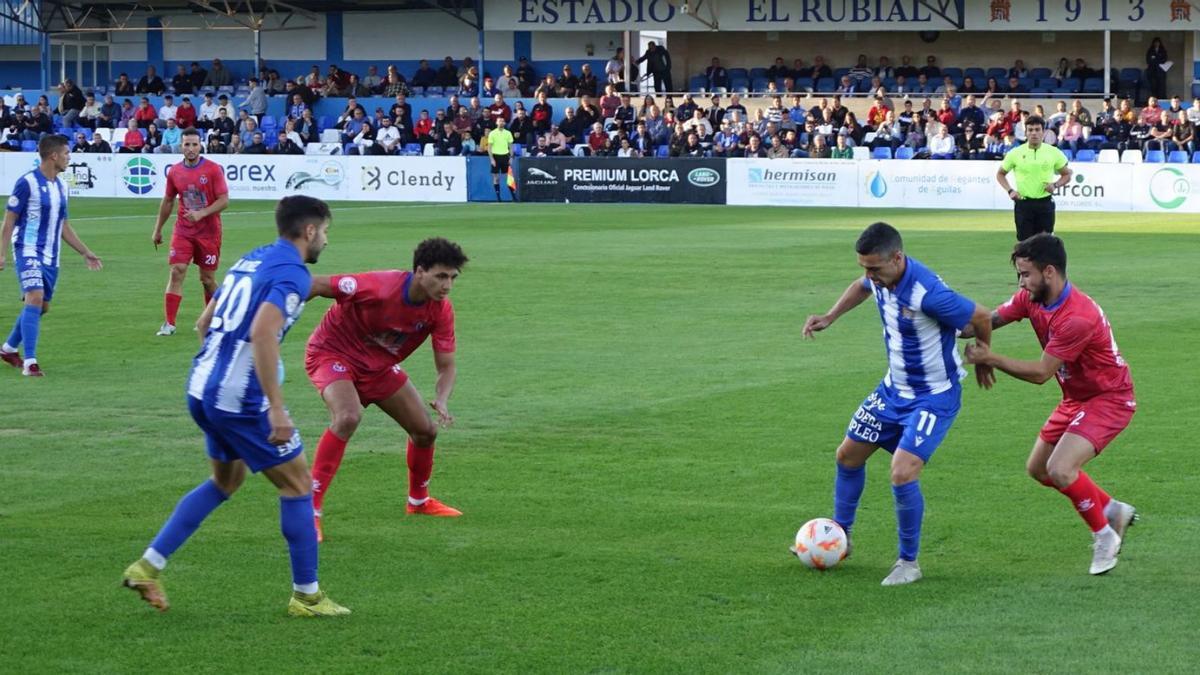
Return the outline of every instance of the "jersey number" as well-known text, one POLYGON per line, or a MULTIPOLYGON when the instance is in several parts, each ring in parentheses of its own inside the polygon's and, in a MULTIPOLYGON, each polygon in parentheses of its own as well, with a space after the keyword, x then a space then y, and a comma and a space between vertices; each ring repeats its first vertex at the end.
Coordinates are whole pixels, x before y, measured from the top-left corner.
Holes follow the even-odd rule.
POLYGON ((219 292, 220 298, 214 312, 214 317, 210 326, 211 330, 229 333, 234 331, 241 325, 248 311, 252 293, 252 279, 248 276, 244 276, 239 279, 233 275, 228 275, 225 279, 219 292))
POLYGON ((919 412, 920 417, 916 429, 918 433, 924 433, 927 435, 933 435, 938 416, 923 410, 919 412))

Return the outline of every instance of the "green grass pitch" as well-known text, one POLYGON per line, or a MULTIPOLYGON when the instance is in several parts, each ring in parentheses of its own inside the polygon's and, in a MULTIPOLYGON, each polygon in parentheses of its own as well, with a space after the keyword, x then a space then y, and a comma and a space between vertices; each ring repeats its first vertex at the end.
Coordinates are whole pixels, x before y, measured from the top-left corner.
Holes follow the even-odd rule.
MULTIPOLYGON (((1113 573, 1088 577, 1090 534, 1065 499, 1024 476, 1025 455, 1060 394, 1053 382, 1040 388, 1002 376, 991 393, 967 381, 962 413, 922 479, 927 505, 921 561, 927 579, 909 588, 881 588, 897 544, 885 454, 871 460, 852 560, 828 573, 808 571, 784 551, 802 521, 831 513, 833 453, 852 411, 882 376, 885 363, 877 312, 867 303, 810 343, 799 336, 806 314, 824 311, 857 273, 852 243, 863 226, 882 218, 900 228, 909 251, 970 297, 993 307, 1014 292, 1010 213, 624 206, 339 204, 318 273, 408 266, 415 242, 435 234, 459 240, 472 259, 455 288, 460 376, 451 405, 459 424, 440 436, 431 493, 467 513, 456 520, 405 517, 404 437, 380 411, 369 409, 325 504, 329 539, 321 551, 321 584, 355 613, 344 620, 302 622, 284 617, 291 582, 274 489, 256 476, 174 556, 164 578, 173 608, 160 616, 117 585, 122 568, 140 554, 181 495, 207 476, 201 437, 185 411, 183 383, 197 344, 188 327, 202 308, 197 277, 190 271, 177 336, 157 339, 167 264, 149 242, 156 201, 74 200, 72 223, 106 265, 92 274, 67 247, 53 310, 43 323, 40 357, 49 377, 30 382, 11 369, 0 371, 0 560, 4 588, 0 670, 7 672, 620 673, 1192 672, 1199 661, 1200 454, 1190 433, 1198 397, 1196 270, 1200 217, 1060 213, 1073 282, 1103 305, 1132 370, 1140 404, 1134 422, 1089 470, 1099 483, 1143 513, 1113 573)), ((328 418, 302 367, 303 345, 328 303, 315 300, 285 342, 286 398, 311 453, 328 418)), ((226 212, 223 269, 248 249, 273 239, 272 203, 238 201, 226 212)), ((996 350, 1033 359, 1040 351, 1027 323, 998 331, 996 350)), ((433 392, 432 357, 425 346, 405 364, 422 393, 433 392)), ((19 308, 12 271, 4 270, 0 323, 6 332, 19 308)))

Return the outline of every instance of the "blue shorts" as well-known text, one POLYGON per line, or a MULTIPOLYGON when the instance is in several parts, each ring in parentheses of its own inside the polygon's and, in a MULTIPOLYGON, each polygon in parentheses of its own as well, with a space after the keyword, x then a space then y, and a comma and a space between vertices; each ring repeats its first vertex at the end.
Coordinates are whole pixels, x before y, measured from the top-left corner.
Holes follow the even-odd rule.
POLYGON ((14 268, 20 284, 22 296, 27 292, 39 290, 43 291, 43 299, 46 303, 52 299, 57 279, 58 268, 44 265, 38 258, 19 256, 15 259, 14 268))
POLYGON ((189 410, 195 422, 205 432, 208 457, 223 462, 244 461, 253 473, 288 462, 303 452, 303 447, 298 430, 287 444, 276 446, 267 442, 272 431, 267 412, 256 415, 237 414, 220 411, 191 396, 187 396, 189 410))
POLYGON ((880 383, 874 392, 867 397, 851 419, 846 435, 853 440, 877 445, 891 453, 900 448, 919 457, 927 463, 947 434, 960 409, 961 386, 939 394, 919 396, 913 399, 907 399, 892 395, 884 384, 880 383))

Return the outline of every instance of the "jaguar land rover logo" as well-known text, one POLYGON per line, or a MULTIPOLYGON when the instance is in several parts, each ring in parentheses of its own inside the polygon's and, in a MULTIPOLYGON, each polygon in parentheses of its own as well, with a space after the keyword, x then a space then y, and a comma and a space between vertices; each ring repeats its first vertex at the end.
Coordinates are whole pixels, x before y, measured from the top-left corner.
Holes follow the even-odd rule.
POLYGON ((721 180, 720 173, 714 169, 705 167, 701 167, 693 170, 688 173, 687 178, 688 182, 694 186, 702 188, 712 187, 718 184, 721 180))
POLYGON ((544 170, 534 167, 526 168, 527 184, 532 185, 555 185, 559 182, 556 176, 544 170))

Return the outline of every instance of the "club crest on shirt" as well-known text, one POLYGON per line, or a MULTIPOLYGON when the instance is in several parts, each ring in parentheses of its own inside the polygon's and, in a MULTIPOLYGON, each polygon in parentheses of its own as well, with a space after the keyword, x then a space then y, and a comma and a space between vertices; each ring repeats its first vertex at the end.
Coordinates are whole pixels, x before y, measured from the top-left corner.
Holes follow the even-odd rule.
POLYGON ((208 182, 208 177, 205 175, 201 175, 199 178, 199 183, 202 185, 206 185, 208 182))
POLYGON ((338 283, 339 290, 346 295, 351 295, 357 290, 357 280, 353 277, 348 276, 340 279, 338 283))
POLYGON ((420 332, 424 330, 427 325, 423 322, 417 322, 414 326, 414 332, 420 332))
POLYGON ((343 373, 347 372, 347 368, 343 364, 339 362, 335 362, 331 367, 334 372, 343 373))
POLYGON ((901 315, 905 318, 911 320, 915 318, 916 312, 911 308, 904 306, 902 306, 900 310, 901 315))
POLYGON ((296 314, 300 304, 300 298, 298 294, 293 293, 286 296, 286 309, 289 316, 296 314))
POLYGON ((7 207, 16 208, 20 206, 20 201, 18 197, 13 195, 8 198, 7 204, 9 206, 7 207))

